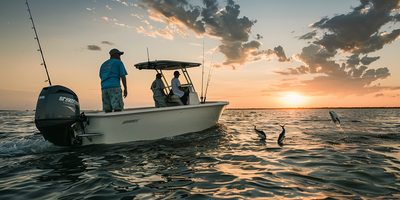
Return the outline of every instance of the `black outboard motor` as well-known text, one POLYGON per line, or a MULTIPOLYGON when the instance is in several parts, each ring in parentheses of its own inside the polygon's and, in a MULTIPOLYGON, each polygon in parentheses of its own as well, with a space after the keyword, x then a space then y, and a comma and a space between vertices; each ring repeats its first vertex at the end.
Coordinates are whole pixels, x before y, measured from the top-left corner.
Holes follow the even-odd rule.
POLYGON ((71 90, 63 86, 56 85, 52 86, 44 87, 41 92, 38 98, 35 115, 35 124, 42 134, 45 139, 51 142, 56 145, 63 146, 68 146, 72 145, 72 138, 74 138, 74 131, 72 125, 80 120, 80 110, 78 98, 76 94, 71 90))

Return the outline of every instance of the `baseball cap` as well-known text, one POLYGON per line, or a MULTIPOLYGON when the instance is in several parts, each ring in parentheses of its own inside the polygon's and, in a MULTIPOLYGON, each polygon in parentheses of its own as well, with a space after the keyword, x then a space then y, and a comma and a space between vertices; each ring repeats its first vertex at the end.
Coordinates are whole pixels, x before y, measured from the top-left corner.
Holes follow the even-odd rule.
POLYGON ((122 52, 117 49, 112 49, 112 51, 111 49, 109 53, 110 55, 110 56, 114 54, 115 53, 120 53, 118 54, 122 55, 125 53, 123 52, 122 52))

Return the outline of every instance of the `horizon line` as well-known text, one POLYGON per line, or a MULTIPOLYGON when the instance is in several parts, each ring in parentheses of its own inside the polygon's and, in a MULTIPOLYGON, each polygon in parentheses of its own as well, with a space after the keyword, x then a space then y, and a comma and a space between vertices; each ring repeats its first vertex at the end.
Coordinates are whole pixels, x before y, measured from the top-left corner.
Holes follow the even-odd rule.
MULTIPOLYGON (((372 107, 279 107, 275 108, 271 107, 271 108, 266 107, 252 108, 251 107, 247 108, 243 107, 229 108, 225 108, 225 110, 261 110, 288 109, 400 109, 400 107, 385 107, 387 106, 381 107, 374 106, 372 107)), ((0 109, 0 113, 2 111, 34 111, 37 109, 8 109, 0 109)))
POLYGON ((385 107, 387 106, 381 107, 374 106, 372 107, 286 107, 270 108, 266 107, 266 108, 259 107, 261 108, 224 108, 227 110, 260 110, 285 109, 400 109, 400 107, 385 107))

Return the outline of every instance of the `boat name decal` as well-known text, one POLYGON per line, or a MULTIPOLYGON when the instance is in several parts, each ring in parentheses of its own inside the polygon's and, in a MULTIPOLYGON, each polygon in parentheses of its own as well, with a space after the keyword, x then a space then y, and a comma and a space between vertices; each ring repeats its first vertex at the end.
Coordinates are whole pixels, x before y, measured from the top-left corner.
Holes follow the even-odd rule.
POLYGON ((79 106, 79 102, 74 99, 62 96, 60 96, 59 101, 60 101, 73 104, 79 106))
POLYGON ((139 119, 135 119, 131 120, 127 120, 122 122, 122 124, 131 123, 135 123, 139 121, 139 119))

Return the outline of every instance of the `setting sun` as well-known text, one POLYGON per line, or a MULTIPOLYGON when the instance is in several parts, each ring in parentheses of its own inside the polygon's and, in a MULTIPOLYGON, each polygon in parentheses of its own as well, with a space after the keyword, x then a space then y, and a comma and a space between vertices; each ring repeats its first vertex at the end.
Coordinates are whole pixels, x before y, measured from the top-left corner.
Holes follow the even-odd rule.
POLYGON ((301 96, 296 93, 292 92, 288 93, 283 97, 283 99, 285 103, 285 105, 290 106, 298 106, 302 105, 302 104, 305 99, 305 97, 301 96))

